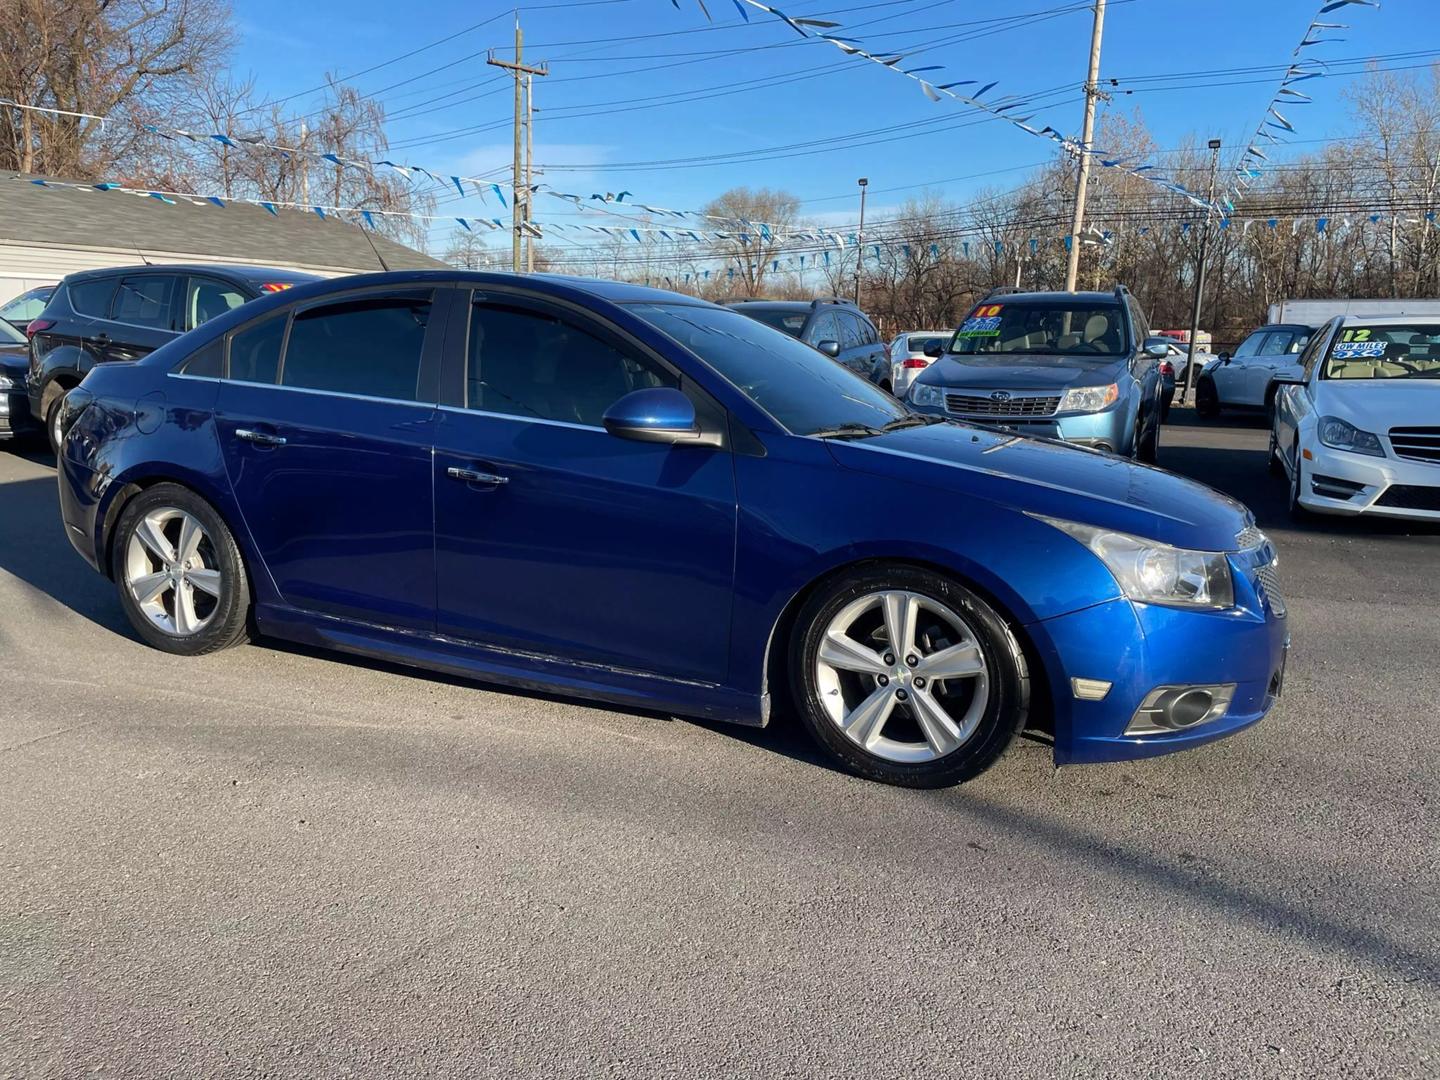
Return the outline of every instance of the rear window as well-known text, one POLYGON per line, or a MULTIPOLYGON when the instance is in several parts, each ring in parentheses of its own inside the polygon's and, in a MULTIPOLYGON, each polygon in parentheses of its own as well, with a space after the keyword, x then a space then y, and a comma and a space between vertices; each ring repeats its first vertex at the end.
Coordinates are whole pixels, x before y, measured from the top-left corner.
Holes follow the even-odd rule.
POLYGON ((1122 306, 1117 303, 1028 302, 1024 303, 987 303, 977 306, 961 326, 949 348, 951 354, 981 355, 1053 354, 1076 357, 1116 357, 1124 354, 1126 337, 1122 306))
POLYGON ((792 312, 781 309, 739 308, 740 313, 797 338, 802 332, 808 317, 808 311, 792 312))
POLYGON ((103 318, 108 316, 112 298, 118 278, 112 277, 103 277, 73 282, 67 285, 70 307, 79 314, 103 318))
POLYGON ((910 336, 908 340, 908 351, 912 353, 923 353, 930 348, 944 345, 946 337, 938 336, 910 336))

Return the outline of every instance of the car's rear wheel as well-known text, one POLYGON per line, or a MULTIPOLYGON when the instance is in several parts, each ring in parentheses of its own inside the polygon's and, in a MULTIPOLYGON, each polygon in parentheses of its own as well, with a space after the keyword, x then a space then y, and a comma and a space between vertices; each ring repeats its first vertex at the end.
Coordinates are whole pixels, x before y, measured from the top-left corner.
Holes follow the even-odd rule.
POLYGON ((1212 379, 1203 378, 1196 384, 1196 394, 1195 405, 1197 416, 1204 418, 1213 418, 1218 416, 1220 412, 1220 405, 1217 392, 1212 379))
POLYGON ((984 599, 947 577, 916 567, 877 567, 851 573, 811 598, 800 612, 791 644, 791 683, 799 713, 818 744, 851 772, 878 781, 912 787, 941 787, 960 783, 982 772, 998 758, 1023 723, 1028 703, 1029 678, 1022 650, 999 614, 984 599))
POLYGON ((250 599, 243 559, 228 527, 205 499, 178 485, 165 483, 143 491, 126 504, 118 524, 112 549, 113 572, 123 608, 140 637, 155 648, 179 655, 202 655, 237 643, 245 638, 250 599))
POLYGON ((45 424, 48 441, 52 451, 58 458, 63 440, 62 419, 62 409, 67 389, 61 388, 47 407, 45 414, 45 424))

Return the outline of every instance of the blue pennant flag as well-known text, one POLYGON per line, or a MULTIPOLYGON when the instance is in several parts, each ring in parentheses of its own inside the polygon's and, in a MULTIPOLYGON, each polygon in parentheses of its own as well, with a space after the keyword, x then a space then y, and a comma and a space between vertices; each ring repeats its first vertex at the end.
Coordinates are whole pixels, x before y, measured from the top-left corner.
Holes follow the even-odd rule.
POLYGON ((367 226, 373 229, 374 227, 374 222, 372 213, 368 210, 362 210, 361 214, 367 226))
POLYGON ((499 184, 493 183, 490 186, 493 192, 502 204, 502 207, 509 208, 503 192, 499 184))
POLYGON ((466 193, 462 184, 461 178, 458 176, 451 176, 451 179, 455 186, 460 196, 464 197, 466 193))
POLYGON ((207 197, 208 202, 220 208, 225 208, 226 204, 220 197, 207 197))
POLYGON ((1328 217, 1320 217, 1316 219, 1316 233, 1324 233, 1328 225, 1328 217))
POLYGON ((159 192, 148 192, 149 197, 170 205, 175 205, 175 200, 174 200, 159 192))
POLYGON ((96 190, 105 191, 109 191, 119 189, 121 185, 114 182, 104 182, 93 185, 96 190))
POLYGON ((316 205, 311 208, 319 218, 323 220, 325 219, 325 214, 324 209, 320 206, 316 205))
POLYGON ((261 201, 259 205, 273 216, 278 217, 278 211, 274 203, 261 201))
POLYGON ((468 232, 473 231, 465 218, 461 217, 457 217, 455 220, 468 232))

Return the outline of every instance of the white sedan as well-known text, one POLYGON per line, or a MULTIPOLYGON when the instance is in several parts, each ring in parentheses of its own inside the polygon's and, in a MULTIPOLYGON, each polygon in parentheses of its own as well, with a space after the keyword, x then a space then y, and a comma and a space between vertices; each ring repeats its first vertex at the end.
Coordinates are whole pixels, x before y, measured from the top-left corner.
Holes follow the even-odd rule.
POLYGON ((1289 479, 1291 513, 1370 514, 1418 520, 1440 520, 1440 322, 1407 317, 1337 316, 1314 334, 1293 372, 1280 373, 1271 432, 1270 466, 1289 479))
POLYGON ((898 398, 903 400, 914 378, 934 360, 934 354, 942 350, 954 335, 954 330, 914 331, 899 334, 889 345, 886 357, 878 363, 871 375, 872 380, 898 398))

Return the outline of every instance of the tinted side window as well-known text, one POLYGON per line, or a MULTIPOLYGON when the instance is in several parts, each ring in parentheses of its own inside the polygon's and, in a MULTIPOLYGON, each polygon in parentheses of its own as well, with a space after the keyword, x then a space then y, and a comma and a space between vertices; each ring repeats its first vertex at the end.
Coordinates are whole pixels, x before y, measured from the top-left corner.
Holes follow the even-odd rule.
POLYGON ((218 378, 222 375, 224 352, 223 341, 215 341, 191 356, 183 365, 181 370, 185 374, 198 377, 218 378))
POLYGON ((235 285, 210 278, 190 277, 188 281, 184 306, 180 324, 185 329, 192 329, 246 302, 247 298, 235 285))
POLYGON ((280 314, 235 333, 230 338, 227 375, 229 379, 268 384, 275 382, 288 319, 287 314, 280 314))
POLYGON ((431 307, 431 292, 427 290, 359 297, 296 312, 286 346, 280 381, 281 385, 407 401, 416 400, 423 344, 431 307))
POLYGON ((67 287, 70 304, 73 310, 80 314, 96 317, 107 317, 117 281, 115 277, 103 277, 70 283, 67 287))
POLYGON ((548 314, 503 305, 478 303, 472 306, 467 373, 467 407, 497 413, 601 427, 604 411, 632 390, 662 386, 678 387, 680 381, 673 374, 643 358, 624 352, 597 336, 548 314))
POLYGON ((844 335, 833 311, 823 311, 817 314, 806 337, 807 342, 813 345, 818 345, 821 341, 831 340, 842 344, 844 335))
POLYGON ((851 313, 847 312, 837 312, 836 316, 841 325, 844 336, 842 340, 842 348, 849 349, 859 347, 866 344, 867 333, 863 321, 851 313))
POLYGON ((1133 297, 1128 300, 1136 346, 1142 345, 1152 334, 1147 318, 1139 303, 1135 301, 1133 297))
POLYGON ((863 344, 867 345, 874 345, 880 341, 878 332, 868 318, 868 317, 861 315, 858 320, 861 326, 863 344))
POLYGON ((114 301, 112 318, 117 321, 151 328, 171 330, 171 303, 177 278, 165 275, 147 275, 121 279, 114 301))

